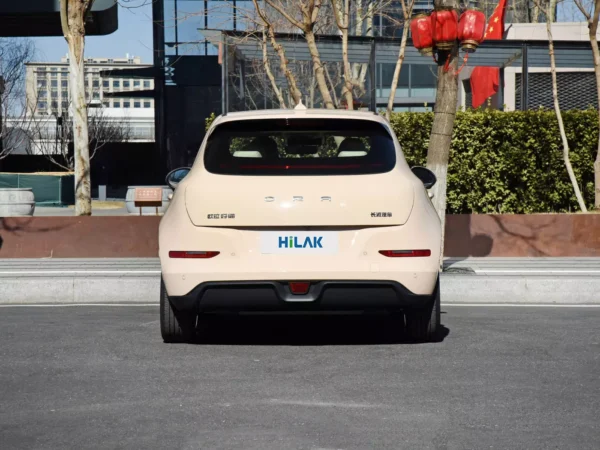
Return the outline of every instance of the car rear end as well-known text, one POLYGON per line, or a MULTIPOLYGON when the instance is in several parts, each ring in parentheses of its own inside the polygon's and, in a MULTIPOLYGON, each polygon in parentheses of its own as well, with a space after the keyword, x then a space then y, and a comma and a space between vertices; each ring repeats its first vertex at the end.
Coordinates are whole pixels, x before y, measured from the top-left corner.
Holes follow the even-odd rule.
POLYGON ((402 309, 428 302, 436 288, 441 234, 440 223, 421 181, 412 174, 389 127, 375 115, 294 114, 286 115, 244 116, 221 119, 211 130, 189 174, 181 183, 160 225, 159 250, 164 283, 170 299, 176 308, 200 311, 241 310, 297 310, 402 309))

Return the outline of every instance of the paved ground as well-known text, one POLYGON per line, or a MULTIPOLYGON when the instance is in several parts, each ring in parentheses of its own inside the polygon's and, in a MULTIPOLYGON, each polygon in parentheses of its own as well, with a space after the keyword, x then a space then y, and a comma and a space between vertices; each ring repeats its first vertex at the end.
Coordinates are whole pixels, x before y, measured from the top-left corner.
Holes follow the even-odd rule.
POLYGON ((4 449, 124 448, 191 449, 485 449, 596 449, 600 440, 600 308, 488 307, 445 306, 442 318, 448 336, 439 344, 409 345, 387 335, 389 322, 379 318, 341 317, 236 318, 213 321, 210 334, 194 345, 164 345, 159 337, 157 306, 69 306, 65 307, 6 307, 0 309, 0 446, 4 449))

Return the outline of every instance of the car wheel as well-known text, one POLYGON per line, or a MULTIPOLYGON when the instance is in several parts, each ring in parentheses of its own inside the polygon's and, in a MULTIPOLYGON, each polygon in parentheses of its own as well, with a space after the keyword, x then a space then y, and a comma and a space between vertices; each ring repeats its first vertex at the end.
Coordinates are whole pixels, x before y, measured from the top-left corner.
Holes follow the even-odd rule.
POLYGON ((195 328, 197 315, 193 313, 180 311, 174 308, 169 299, 163 280, 161 278, 160 305, 160 322, 162 339, 166 343, 178 343, 189 342, 193 339, 195 332, 195 328))
POLYGON ((434 342, 438 338, 441 314, 440 307, 440 283, 438 277, 433 295, 429 303, 423 308, 405 311, 406 325, 406 333, 411 340, 418 342, 434 342))

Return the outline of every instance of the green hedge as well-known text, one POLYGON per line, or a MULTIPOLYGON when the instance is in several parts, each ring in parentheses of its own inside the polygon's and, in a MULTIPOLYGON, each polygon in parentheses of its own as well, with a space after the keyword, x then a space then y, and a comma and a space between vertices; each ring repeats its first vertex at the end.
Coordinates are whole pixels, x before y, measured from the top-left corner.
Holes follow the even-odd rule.
MULTIPOLYGON (((491 110, 470 110, 458 112, 453 135, 448 178, 448 213, 529 213, 578 211, 577 202, 562 159, 562 149, 557 120, 553 111, 541 110, 506 112, 491 110)), ((594 198, 593 169, 598 139, 598 111, 591 109, 584 111, 563 111, 563 118, 570 147, 571 162, 588 207, 592 209, 594 198)), ((401 144, 407 160, 411 165, 424 165, 433 117, 433 113, 395 113, 391 122, 401 144)), ((206 120, 208 128, 214 116, 206 120)))
MULTIPOLYGON (((543 110, 504 112, 489 110, 470 110, 457 113, 451 148, 448 181, 448 213, 514 213, 565 212, 578 210, 577 202, 562 159, 562 148, 557 119, 553 111, 543 110)), ((570 158, 587 205, 591 208, 594 200, 593 167, 598 141, 598 113, 594 110, 580 111, 563 111, 563 118, 570 147, 570 158)), ((433 117, 433 113, 398 113, 393 116, 392 123, 409 164, 424 164, 433 117)))

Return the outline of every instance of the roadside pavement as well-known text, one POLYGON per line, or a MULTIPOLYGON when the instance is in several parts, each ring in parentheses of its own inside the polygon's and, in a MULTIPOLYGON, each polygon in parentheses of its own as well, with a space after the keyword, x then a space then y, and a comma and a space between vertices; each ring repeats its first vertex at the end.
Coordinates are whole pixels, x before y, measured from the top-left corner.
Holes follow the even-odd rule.
MULTIPOLYGON (((441 279, 442 304, 517 304, 600 305, 600 258, 468 258, 464 259, 447 259, 441 279)), ((154 303, 159 302, 160 266, 158 258, 129 258, 67 259, 46 258, 42 259, 0 259, 0 304, 59 303, 154 303)))
POLYGON ((557 449, 596 450, 600 441, 599 409, 600 337, 600 308, 443 306, 442 321, 446 336, 442 342, 416 345, 403 342, 401 333, 393 333, 384 317, 249 317, 214 319, 195 344, 164 345, 159 333, 159 312, 157 306, 111 306, 1 307, 0 312, 0 439, 3 450, 84 448, 276 450, 375 449, 557 449))

